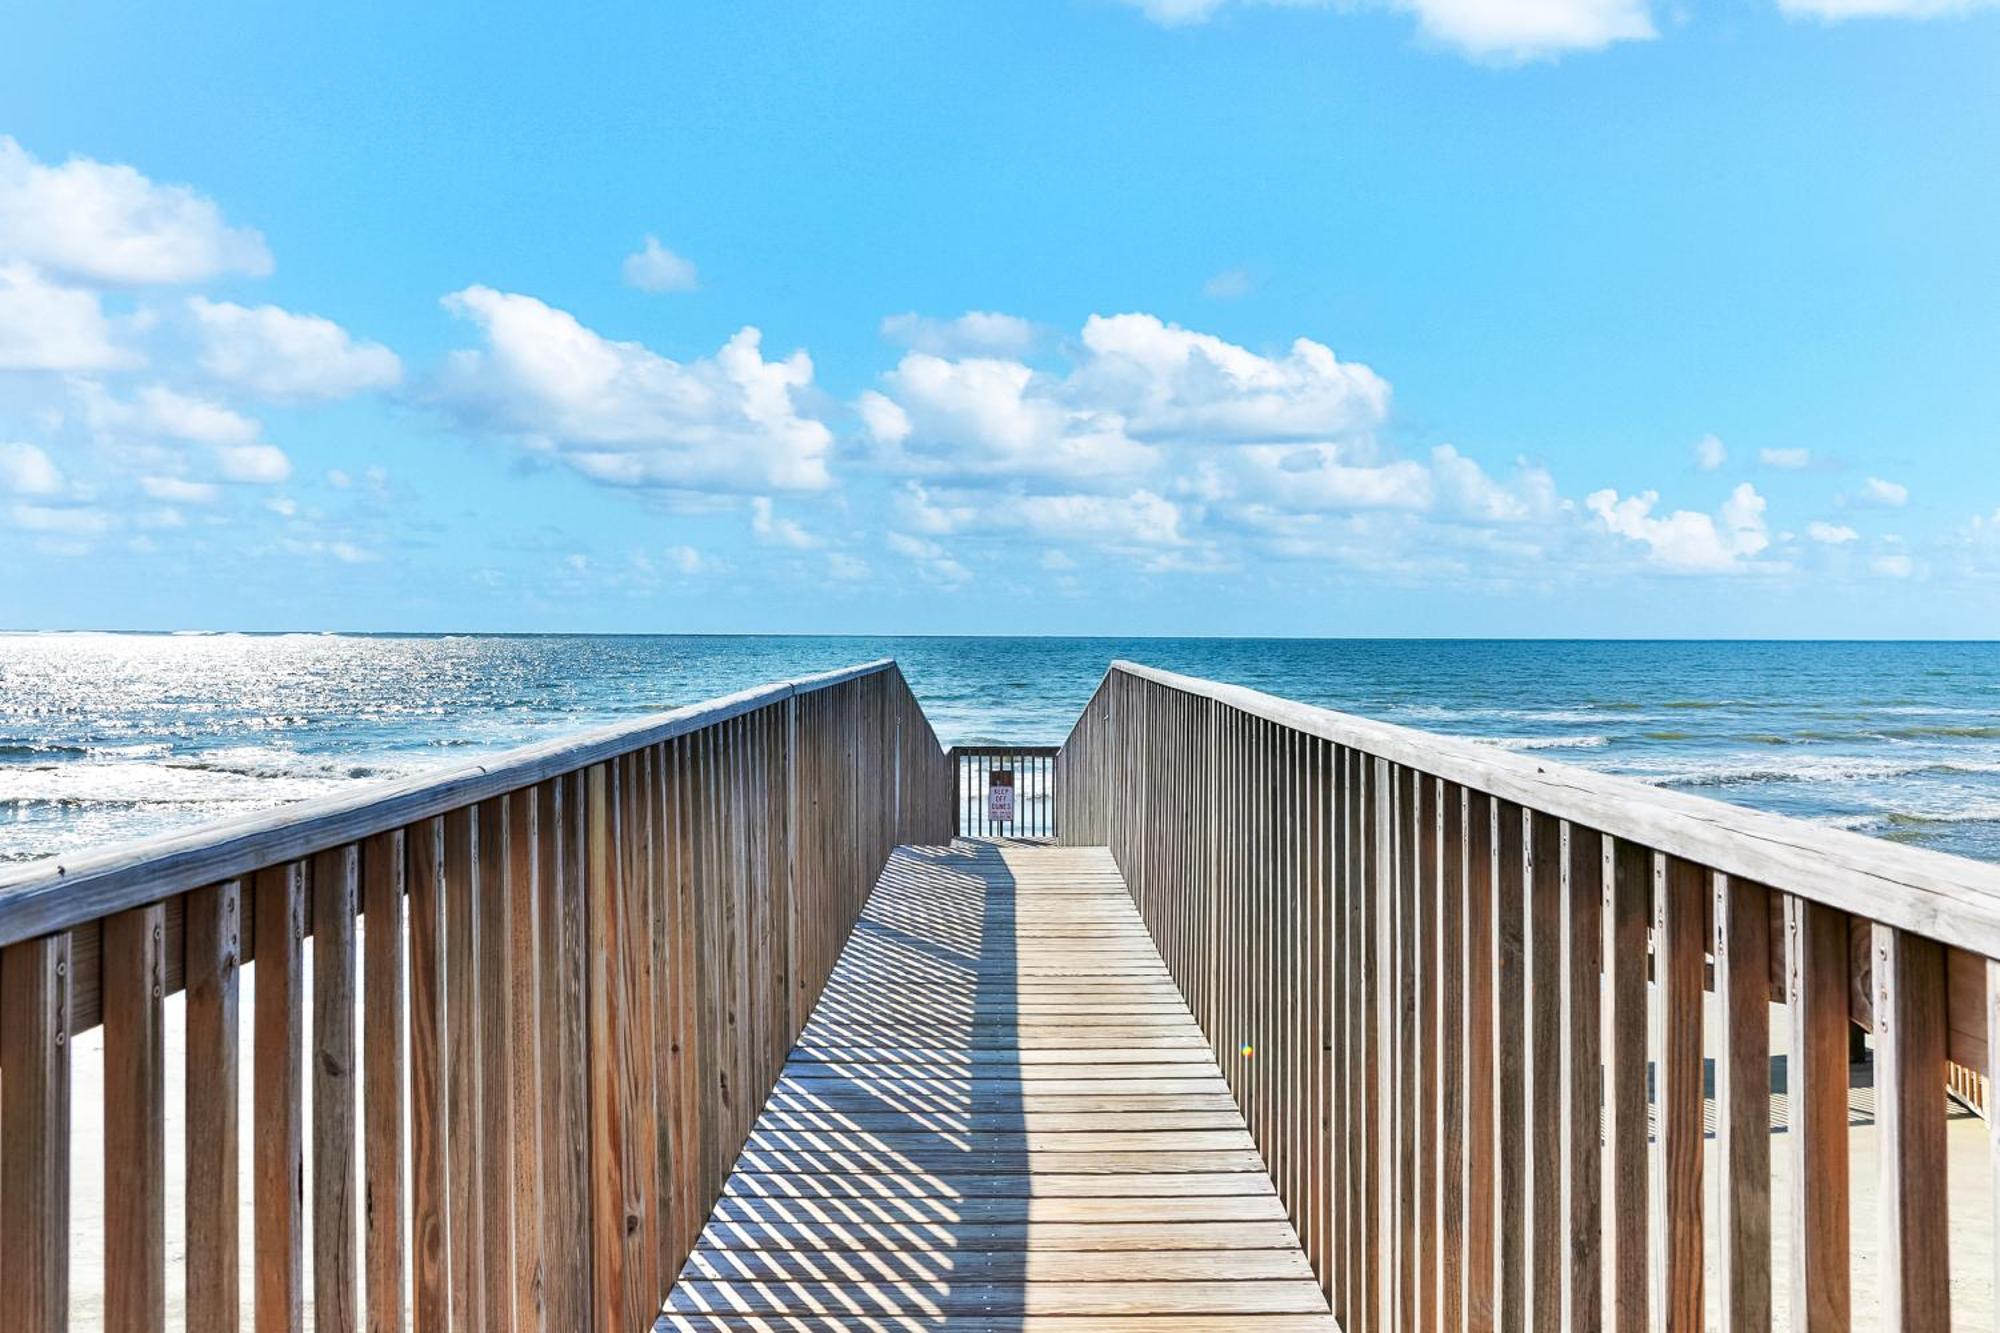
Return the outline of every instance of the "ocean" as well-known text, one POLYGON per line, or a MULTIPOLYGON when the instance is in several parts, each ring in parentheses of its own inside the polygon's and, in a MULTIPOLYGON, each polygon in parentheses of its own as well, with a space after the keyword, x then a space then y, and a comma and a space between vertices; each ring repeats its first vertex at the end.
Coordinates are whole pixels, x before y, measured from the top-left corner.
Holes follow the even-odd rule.
POLYGON ((2000 643, 1909 643, 585 636, 94 634, 0 634, 0 862, 41 858, 312 797, 783 678, 879 657, 896 657, 945 743, 1059 743, 1112 659, 1120 657, 1498 746, 1964 856, 2000 861, 2000 643))

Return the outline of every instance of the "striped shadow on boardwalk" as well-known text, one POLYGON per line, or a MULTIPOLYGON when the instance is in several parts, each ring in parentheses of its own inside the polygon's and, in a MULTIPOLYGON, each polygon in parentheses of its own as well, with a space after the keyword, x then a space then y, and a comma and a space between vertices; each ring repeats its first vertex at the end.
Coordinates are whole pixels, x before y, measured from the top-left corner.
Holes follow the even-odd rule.
POLYGON ((890 860, 669 1301, 663 1329, 1155 1329, 1333 1330, 1335 1323, 1211 1056, 1103 849, 960 841, 947 848, 898 848, 890 860))

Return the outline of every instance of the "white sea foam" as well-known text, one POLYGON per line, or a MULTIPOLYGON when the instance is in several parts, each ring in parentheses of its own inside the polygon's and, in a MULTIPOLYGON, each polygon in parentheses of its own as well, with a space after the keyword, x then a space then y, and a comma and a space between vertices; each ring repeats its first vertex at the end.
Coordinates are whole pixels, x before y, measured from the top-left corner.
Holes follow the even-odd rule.
POLYGON ((1512 751, 1530 751, 1604 748, 1610 744, 1610 737, 1602 734, 1572 736, 1490 737, 1472 737, 1476 742, 1512 751))

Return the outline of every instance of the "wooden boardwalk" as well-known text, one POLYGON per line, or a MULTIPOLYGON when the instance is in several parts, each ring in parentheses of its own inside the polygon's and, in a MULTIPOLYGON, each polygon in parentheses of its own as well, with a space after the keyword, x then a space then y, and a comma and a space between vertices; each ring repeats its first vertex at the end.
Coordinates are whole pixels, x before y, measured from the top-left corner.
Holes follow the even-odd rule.
POLYGON ((1238 1327, 1260 1333, 1337 1327, 1210 1052, 1155 950, 1105 849, 960 841, 947 848, 899 848, 892 856, 700 1239, 670 1294, 660 1327, 682 1329, 1190 1330, 1238 1327))

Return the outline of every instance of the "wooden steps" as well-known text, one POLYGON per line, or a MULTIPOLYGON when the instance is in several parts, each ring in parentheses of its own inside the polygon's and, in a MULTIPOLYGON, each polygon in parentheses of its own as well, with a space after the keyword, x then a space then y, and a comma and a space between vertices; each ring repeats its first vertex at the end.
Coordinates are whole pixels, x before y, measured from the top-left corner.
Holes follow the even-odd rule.
POLYGON ((659 1326, 668 1329, 926 1329, 1041 1331, 1245 1329, 1247 1333, 1323 1333, 1336 1327, 1255 1148, 1202 1038, 1103 850, 961 841, 948 848, 900 849, 892 856, 668 1301, 659 1326))

